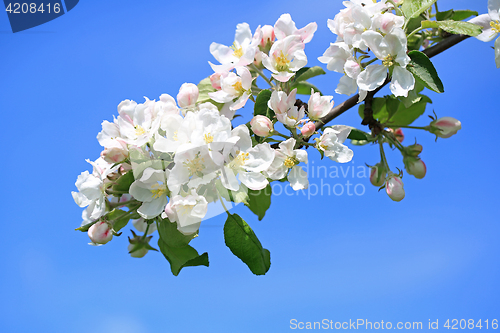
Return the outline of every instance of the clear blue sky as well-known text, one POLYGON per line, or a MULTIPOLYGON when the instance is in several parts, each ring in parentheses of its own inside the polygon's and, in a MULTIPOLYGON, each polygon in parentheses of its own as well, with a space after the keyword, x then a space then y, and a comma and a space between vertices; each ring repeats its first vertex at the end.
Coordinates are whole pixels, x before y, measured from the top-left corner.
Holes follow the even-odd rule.
MULTIPOLYGON (((426 112, 461 119, 463 128, 456 136, 435 143, 433 137, 416 131, 405 131, 407 145, 417 136, 424 149, 422 156, 429 170, 423 181, 404 176, 406 198, 398 204, 369 184, 369 179, 355 176, 322 179, 331 186, 350 182, 366 189, 364 195, 282 195, 273 197, 273 205, 262 222, 244 207, 235 208, 255 230, 263 245, 271 251, 271 268, 266 276, 255 277, 223 244, 223 216, 206 221, 192 245, 210 256, 210 267, 186 268, 175 278, 161 253, 149 253, 144 259, 132 259, 127 253, 127 239, 123 236, 100 248, 90 247, 86 235, 73 230, 79 226, 81 210, 71 197, 77 175, 90 167, 84 160, 98 158, 101 148, 95 138, 104 119, 111 120, 119 102, 126 98, 142 101, 144 96, 154 99, 164 92, 175 96, 182 82, 197 82, 211 74, 209 44, 214 41, 230 46, 237 23, 248 22, 253 30, 260 24, 273 24, 282 13, 289 12, 299 28, 314 20, 319 27, 313 41, 305 46, 310 65, 322 65, 316 60, 334 39, 325 23, 341 9, 341 1, 237 2, 148 1, 81 1, 72 11, 47 24, 12 35, 6 14, 0 14, 0 44, 2 48, 0 67, 0 108, 4 117, 0 137, 5 149, 0 167, 3 177, 0 196, 3 233, 0 249, 0 320, 2 332, 289 332, 291 319, 302 321, 365 319, 375 322, 424 322, 439 320, 440 327, 448 319, 500 319, 500 238, 498 191, 498 93, 500 70, 495 68, 492 46, 470 38, 434 59, 446 91, 443 95, 428 92, 433 102, 426 112)), ((354 147, 354 162, 342 167, 357 167, 378 162, 376 147, 354 147)), ((485 14, 487 1, 461 1, 439 0, 440 8, 472 9, 485 14)), ((331 72, 312 81, 327 94, 332 94, 340 76, 331 72)), ((334 123, 359 126, 360 120, 355 109, 338 118, 334 123)), ((311 164, 341 167, 312 153, 311 164)), ((397 152, 388 154, 391 165, 403 167, 397 152)), ((310 183, 321 184, 321 179, 313 176, 310 183)), ((336 104, 346 97, 334 95, 336 104)), ((423 116, 418 124, 425 125, 429 122, 423 116)))

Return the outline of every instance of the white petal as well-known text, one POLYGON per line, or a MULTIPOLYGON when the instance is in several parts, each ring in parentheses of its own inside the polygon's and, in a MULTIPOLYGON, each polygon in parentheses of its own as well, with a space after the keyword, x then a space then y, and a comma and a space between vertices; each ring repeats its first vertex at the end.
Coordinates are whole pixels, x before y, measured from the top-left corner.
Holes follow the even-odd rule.
POLYGON ((495 53, 495 60, 497 68, 500 68, 500 38, 497 38, 494 45, 495 53))
POLYGON ((350 95, 355 93, 358 87, 357 86, 356 80, 355 80, 351 78, 346 75, 340 78, 340 79, 335 92, 341 94, 350 95))
POLYGON ((165 195, 162 197, 154 200, 150 202, 144 202, 141 206, 137 211, 143 218, 147 219, 151 219, 161 214, 164 210, 167 203, 167 199, 165 195))
POLYGON ((469 20, 468 22, 476 24, 482 27, 483 28, 483 32, 477 36, 474 38, 476 38, 481 41, 486 42, 492 41, 497 35, 497 33, 493 31, 491 26, 490 23, 492 20, 489 14, 482 14, 469 20))
POLYGON ((239 178, 242 183, 250 189, 253 190, 260 190, 266 187, 269 183, 267 179, 263 174, 255 172, 244 172, 239 174, 239 178))
POLYGON ((390 85, 391 92, 396 96, 402 96, 407 97, 409 91, 413 89, 415 84, 415 80, 412 74, 406 69, 399 66, 394 66, 393 73, 390 85))
POLYGON ((357 84, 360 90, 373 91, 384 83, 386 79, 387 75, 387 68, 382 65, 368 65, 364 71, 360 73, 357 79, 357 84))
POLYGON ((302 167, 298 166, 294 166, 291 170, 288 176, 288 179, 292 188, 297 191, 298 190, 307 189, 309 184, 307 176, 307 174, 303 169, 302 167))
POLYGON ((500 20, 499 14, 500 6, 500 0, 488 0, 488 13, 492 20, 496 21, 500 20))

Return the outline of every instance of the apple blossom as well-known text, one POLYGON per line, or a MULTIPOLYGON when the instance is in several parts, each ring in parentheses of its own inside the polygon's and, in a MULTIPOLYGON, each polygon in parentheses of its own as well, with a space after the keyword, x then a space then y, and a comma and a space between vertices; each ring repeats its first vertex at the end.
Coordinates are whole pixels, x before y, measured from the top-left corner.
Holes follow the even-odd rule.
POLYGON ((185 196, 177 195, 171 198, 162 215, 163 218, 167 218, 172 222, 177 222, 177 227, 180 232, 186 235, 192 234, 197 232, 201 223, 207 212, 207 207, 208 203, 204 197, 197 194, 196 192, 192 191, 189 195, 185 196))
POLYGON ((386 182, 386 192, 391 199, 398 202, 402 200, 405 196, 404 185, 400 177, 394 174, 390 174, 387 179, 386 182))
POLYGON ((166 185, 166 178, 168 180, 169 170, 156 170, 152 168, 146 168, 141 177, 133 182, 130 187, 130 193, 134 198, 143 204, 137 209, 137 213, 146 219, 151 219, 157 217, 164 209, 167 203, 167 199, 168 189, 166 185))
POLYGON ((286 13, 281 15, 274 25, 274 32, 278 40, 282 40, 289 36, 294 35, 298 35, 303 43, 307 43, 311 41, 317 28, 317 24, 314 22, 310 23, 303 28, 297 30, 295 23, 291 18, 290 14, 286 13))
POLYGON ((461 122, 455 118, 449 117, 443 117, 438 119, 431 122, 430 127, 430 132, 435 134, 437 137, 444 138, 448 138, 457 133, 461 128, 461 122))
POLYGON ((262 64, 273 73, 272 77, 281 82, 288 82, 291 77, 301 68, 307 64, 307 58, 303 50, 304 48, 304 43, 302 43, 301 37, 296 35, 291 35, 274 43, 269 53, 269 56, 265 54, 262 55, 262 64))
POLYGON ((308 103, 308 109, 307 114, 311 120, 318 120, 323 117, 330 112, 334 105, 333 96, 323 96, 318 92, 314 92, 314 89, 311 88, 311 94, 308 103))
POLYGON ((177 101, 178 105, 182 108, 188 108, 194 106, 197 101, 199 95, 199 91, 197 86, 195 84, 191 83, 185 83, 181 85, 179 92, 177 96, 177 101))
POLYGON ((324 153, 328 157, 332 160, 341 163, 346 163, 352 160, 353 155, 353 151, 343 144, 343 143, 347 138, 352 128, 342 125, 334 125, 334 126, 326 128, 321 136, 317 141, 316 148, 324 153))
POLYGON ((236 67, 237 76, 235 72, 230 72, 221 80, 220 84, 222 89, 216 92, 209 93, 210 98, 219 103, 226 103, 231 102, 235 99, 237 99, 230 107, 231 110, 236 110, 241 108, 244 106, 251 94, 251 87, 253 79, 249 70, 245 67, 236 67))
MULTIPOLYGON (((483 28, 482 33, 475 37, 484 42, 489 42, 496 38, 500 32, 500 0, 488 0, 488 14, 483 14, 473 18, 468 22, 479 25, 483 28)), ((497 38, 494 44, 495 53, 495 57, 496 67, 500 69, 500 38, 497 38)))
POLYGON ((111 225, 107 222, 103 221, 99 221, 92 225, 88 230, 88 235, 91 240, 93 244, 105 244, 109 242, 113 237, 113 234, 111 225))
POLYGON ((316 130, 315 125, 313 122, 307 122, 306 125, 305 123, 301 129, 301 134, 306 138, 311 137, 309 136, 313 135, 316 130))
POLYGON ((288 173, 288 180, 293 189, 296 190, 306 189, 309 184, 307 174, 299 164, 301 162, 307 163, 307 152, 304 150, 294 149, 296 142, 295 138, 291 138, 279 143, 279 149, 275 151, 275 157, 267 173, 271 179, 278 180, 283 179, 288 173))
POLYGON ((259 136, 264 137, 269 136, 274 130, 272 121, 267 117, 262 115, 255 115, 250 122, 252 132, 259 136))

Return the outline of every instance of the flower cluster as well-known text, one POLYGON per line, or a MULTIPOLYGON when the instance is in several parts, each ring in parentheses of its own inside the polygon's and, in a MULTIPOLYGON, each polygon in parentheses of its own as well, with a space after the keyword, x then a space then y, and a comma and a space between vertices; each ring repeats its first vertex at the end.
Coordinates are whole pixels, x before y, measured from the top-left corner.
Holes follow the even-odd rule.
POLYGON ((393 13, 393 2, 384 0, 376 2, 357 0, 343 1, 346 7, 337 14, 333 20, 328 20, 328 27, 337 37, 336 42, 331 44, 322 56, 318 58, 320 62, 327 64, 327 69, 344 74, 336 89, 336 93, 351 95, 359 88, 360 100, 364 99, 368 91, 372 91, 381 86, 390 74, 391 79, 390 90, 396 96, 407 96, 409 91, 414 88, 415 80, 413 76, 406 68, 410 60, 407 54, 407 39, 406 34, 402 28, 405 22, 404 17, 393 13), (363 63, 363 60, 368 58, 368 49, 372 51, 375 58, 363 63), (381 60, 382 64, 372 64, 377 60, 381 60))

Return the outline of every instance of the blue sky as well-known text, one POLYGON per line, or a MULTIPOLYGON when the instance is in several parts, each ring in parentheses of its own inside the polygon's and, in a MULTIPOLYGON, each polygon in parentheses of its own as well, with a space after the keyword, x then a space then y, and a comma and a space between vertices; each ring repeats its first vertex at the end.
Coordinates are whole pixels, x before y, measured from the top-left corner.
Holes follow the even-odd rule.
MULTIPOLYGON (((290 332, 290 320, 306 321, 365 319, 374 322, 424 322, 439 320, 440 330, 446 319, 500 320, 499 206, 496 199, 499 185, 497 166, 498 83, 500 72, 495 66, 492 45, 471 38, 433 59, 446 90, 445 94, 427 93, 433 101, 426 112, 460 119, 463 127, 456 136, 435 142, 432 136, 408 129, 404 144, 411 144, 415 136, 424 147, 422 157, 429 169, 423 181, 405 175, 406 198, 397 204, 357 174, 341 175, 379 160, 377 147, 354 147, 354 162, 341 166, 310 152, 310 165, 338 166, 339 178, 311 178, 312 184, 358 184, 364 195, 306 194, 273 196, 273 205, 261 222, 243 206, 234 209, 251 225, 264 246, 271 251, 271 268, 266 276, 255 277, 223 244, 223 216, 206 221, 192 245, 200 252, 209 252, 210 267, 186 268, 175 278, 161 253, 150 253, 143 259, 130 258, 126 250, 128 240, 123 236, 100 248, 89 247, 87 235, 73 230, 80 225, 81 210, 70 196, 79 173, 90 168, 85 159, 96 159, 102 149, 95 138, 103 120, 111 120, 120 101, 127 98, 142 102, 144 96, 154 99, 164 92, 175 96, 182 82, 198 82, 211 74, 209 44, 214 41, 227 45, 232 44, 236 23, 248 22, 253 31, 258 25, 273 24, 282 13, 289 12, 299 28, 314 20, 320 28, 305 49, 310 65, 322 65, 316 60, 335 38, 325 25, 341 8, 340 1, 318 1, 258 2, 256 3, 224 1, 202 3, 155 1, 81 1, 72 11, 53 21, 24 32, 11 34, 6 14, 0 14, 0 42, 3 51, 0 66, 0 107, 5 118, 0 137, 6 148, 0 169, 4 177, 0 193, 4 229, 1 243, 0 316, 3 332, 290 332)), ((347 97, 333 94, 340 76, 331 72, 312 81, 326 94, 332 94, 337 105, 347 97)), ((461 1, 439 0, 440 10, 452 8, 486 12, 486 1, 461 1)), ((334 120, 336 124, 361 126, 355 109, 334 120)), ((388 156, 390 164, 402 168, 400 155, 391 152, 388 156)), ((426 125, 429 121, 422 117, 416 124, 426 125)), ((248 117, 252 108, 242 110, 248 117)))

